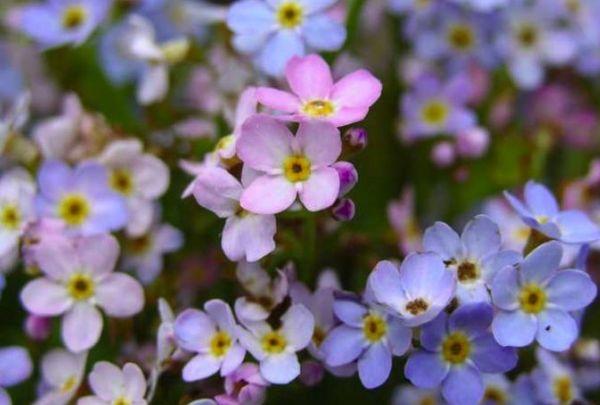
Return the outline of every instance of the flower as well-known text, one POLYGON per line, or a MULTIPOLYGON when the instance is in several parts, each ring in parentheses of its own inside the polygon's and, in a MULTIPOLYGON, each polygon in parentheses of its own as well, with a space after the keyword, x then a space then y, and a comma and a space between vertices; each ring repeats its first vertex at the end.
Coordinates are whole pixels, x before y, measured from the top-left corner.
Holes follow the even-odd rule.
POLYGON ((260 70, 272 76, 280 76, 289 60, 295 56, 303 56, 307 49, 321 51, 336 51, 341 47, 346 37, 346 31, 343 25, 328 15, 327 11, 337 0, 277 0, 273 1, 255 0, 242 0, 236 2, 230 7, 227 19, 227 25, 234 32, 233 45, 240 53, 253 55, 256 63, 260 70))
POLYGON ((543 348, 554 351, 562 351, 568 349, 578 336, 578 325, 569 312, 579 310, 587 306, 594 300, 597 290, 596 286, 587 273, 577 269, 558 270, 562 255, 562 248, 558 242, 552 241, 543 244, 531 252, 518 267, 506 267, 498 272, 491 285, 493 303, 499 309, 492 324, 492 330, 497 341, 504 346, 522 347, 531 344, 535 338, 543 348))
POLYGON ((265 321, 251 322, 246 322, 243 327, 238 327, 238 337, 241 343, 259 363, 260 372, 263 378, 272 384, 288 384, 300 374, 300 365, 296 353, 308 346, 313 335, 314 325, 314 320, 309 310, 300 304, 293 304, 281 317, 279 326, 275 328, 265 321))
POLYGON ((92 235, 120 229, 127 223, 127 208, 123 198, 109 189, 106 169, 97 163, 85 162, 72 169, 63 162, 53 160, 44 162, 38 174, 38 181, 39 193, 36 197, 36 204, 38 216, 48 218, 56 218, 64 224, 70 234, 92 235))
POLYGON ((128 26, 121 38, 119 45, 125 55, 134 61, 143 62, 146 66, 138 83, 137 98, 141 104, 146 105, 162 100, 167 94, 169 85, 168 80, 168 66, 181 62, 185 58, 190 46, 188 39, 184 38, 173 39, 159 44, 156 41, 154 29, 149 21, 138 15, 131 15, 127 22, 128 26))
POLYGON ((158 367, 162 369, 164 365, 171 357, 177 349, 174 328, 175 317, 171 308, 166 300, 160 297, 158 301, 158 306, 161 322, 157 331, 156 346, 157 355, 156 362, 158 367))
POLYGON ((243 322, 265 321, 269 316, 273 309, 283 302, 289 291, 289 287, 288 278, 279 270, 277 277, 271 279, 266 271, 260 267, 260 264, 256 262, 250 263, 242 261, 237 264, 236 275, 238 280, 242 286, 247 292, 248 296, 238 298, 234 304, 236 316, 243 322))
POLYGON ((263 403, 266 395, 266 388, 269 384, 260 374, 259 367, 252 363, 243 363, 234 371, 225 377, 225 393, 215 397, 218 404, 239 405, 259 405, 263 403))
POLYGON ((514 400, 513 395, 513 388, 510 381, 502 374, 483 374, 484 392, 483 398, 481 404, 484 405, 493 405, 505 403, 509 403, 509 401, 514 400))
POLYGON ((19 168, 15 168, 4 173, 0 178, 0 256, 10 255, 14 251, 18 249, 20 237, 22 236, 27 226, 35 217, 34 201, 35 189, 35 185, 26 171, 19 168))
POLYGON ((121 195, 127 201, 129 218, 126 230, 129 236, 140 236, 149 231, 153 220, 153 202, 166 192, 169 182, 169 169, 159 158, 147 153, 143 153, 143 145, 138 139, 117 140, 109 144, 97 159, 108 169, 108 184, 112 190, 121 195))
POLYGON ((415 210, 415 194, 412 186, 406 186, 403 190, 399 198, 390 202, 387 208, 387 217, 395 233, 398 240, 398 245, 401 252, 406 255, 413 251, 422 250, 422 231, 419 225, 415 210))
POLYGON ((143 398, 146 390, 146 381, 142 371, 135 363, 126 363, 122 369, 106 361, 102 361, 95 364, 93 369, 88 378, 91 388, 96 396, 87 396, 78 400, 78 405, 119 405, 123 404, 140 405, 146 405, 147 401, 143 398))
POLYGON ((448 304, 453 297, 456 289, 456 281, 451 273, 445 269, 444 264, 439 256, 433 253, 412 254, 408 255, 399 268, 391 262, 387 261, 379 262, 369 277, 368 282, 369 287, 373 293, 376 302, 384 306, 390 313, 399 318, 402 323, 411 327, 422 325, 434 319, 448 304))
POLYGON ((106 17, 112 4, 112 0, 47 0, 42 4, 29 4, 18 10, 19 16, 18 28, 45 48, 60 46, 66 44, 79 45, 85 41, 95 29, 106 17))
POLYGON ((238 141, 238 155, 245 165, 261 173, 243 192, 240 199, 241 208, 257 214, 274 214, 284 211, 294 203, 297 195, 308 211, 318 211, 330 207, 338 197, 340 186, 340 181, 337 171, 331 166, 341 154, 341 143, 339 131, 330 123, 317 121, 301 122, 295 137, 284 124, 270 117, 258 115, 250 118, 243 124, 241 136, 238 141))
POLYGON ((199 171, 197 176, 190 186, 191 192, 194 196, 198 204, 210 210, 220 217, 226 219, 221 240, 221 246, 226 256, 233 261, 245 260, 252 262, 259 260, 275 249, 274 235, 276 231, 276 220, 274 215, 263 215, 253 212, 242 207, 241 200, 247 189, 257 180, 253 180, 254 175, 250 170, 244 169, 241 183, 227 171, 219 167, 205 167, 199 171))
POLYGON ((393 405, 436 405, 442 403, 441 394, 440 396, 439 390, 421 389, 413 386, 408 383, 397 388, 393 396, 391 403, 393 405))
POLYGON ((292 93, 287 92, 272 88, 262 87, 257 88, 256 95, 259 102, 267 107, 282 112, 277 118, 295 121, 318 120, 327 121, 339 127, 363 120, 371 107, 381 95, 382 85, 369 71, 362 69, 349 74, 334 83, 330 67, 319 55, 309 55, 305 57, 292 57, 285 68, 285 76, 292 93))
POLYGON ((26 349, 16 346, 6 347, 0 348, 0 404, 11 404, 10 398, 4 388, 16 385, 29 378, 33 370, 33 365, 30 356, 26 349))
POLYGON ((42 379, 45 389, 42 395, 36 400, 35 405, 65 405, 69 403, 79 387, 84 376, 87 356, 87 352, 75 354, 61 348, 57 348, 50 351, 43 356, 41 366, 42 379))
POLYGON ((341 320, 342 324, 333 329, 327 336, 321 346, 321 350, 325 355, 325 362, 332 367, 339 367, 357 361, 358 372, 361 383, 367 388, 371 389, 379 386, 385 382, 389 376, 392 365, 392 355, 399 356, 403 355, 410 346, 412 334, 411 330, 403 325, 395 318, 388 315, 372 305, 365 305, 354 299, 345 297, 341 297, 334 302, 334 312, 337 318, 341 320))
POLYGON ((550 404, 564 404, 575 403, 579 400, 583 400, 581 391, 578 385, 577 377, 572 369, 567 365, 562 362, 551 353, 538 347, 536 354, 538 365, 532 373, 531 377, 537 396, 539 402, 550 404))
POLYGON ((511 250, 519 251, 523 251, 531 234, 531 228, 525 224, 506 201, 503 197, 498 196, 488 200, 485 202, 482 210, 484 214, 490 217, 499 227, 500 233, 503 237, 503 245, 511 250))
POLYGON ((224 301, 214 299, 205 303, 204 312, 196 309, 187 309, 178 316, 174 324, 174 332, 177 343, 181 348, 197 354, 185 365, 182 373, 184 381, 194 381, 206 378, 219 371, 221 376, 226 376, 238 368, 245 357, 245 349, 237 342, 237 325, 230 308, 224 301))
POLYGON ((475 125, 476 117, 465 105, 469 98, 471 92, 470 85, 465 76, 461 75, 454 76, 445 82, 441 82, 437 77, 429 75, 420 75, 413 88, 402 97, 402 114, 405 122, 402 128, 402 137, 408 141, 416 139, 432 137, 443 134, 454 135, 475 125))
POLYGON ((36 257, 43 276, 29 282, 21 292, 21 301, 28 311, 39 316, 55 316, 64 314, 62 322, 62 338, 68 349, 73 352, 82 352, 94 346, 100 338, 103 320, 97 306, 101 307, 108 315, 115 317, 129 317, 141 311, 144 303, 143 290, 137 281, 123 273, 112 273, 119 254, 119 247, 115 238, 107 234, 90 237, 84 237, 70 241, 59 241, 42 245, 37 250, 36 257))
POLYGON ((443 312, 433 321, 423 326, 421 330, 420 340, 422 348, 411 354, 405 366, 405 375, 416 386, 422 388, 435 388, 441 384, 443 397, 450 405, 467 404, 478 404, 482 399, 485 391, 481 373, 502 373, 511 369, 517 364, 517 354, 513 348, 500 347, 488 329, 493 317, 493 309, 489 304, 474 303, 459 307, 450 315, 443 312))
POLYGON ((163 255, 176 251, 183 245, 183 234, 179 230, 168 224, 158 224, 154 223, 146 233, 136 237, 127 239, 125 246, 125 252, 122 265, 124 269, 134 269, 139 280, 144 284, 148 284, 155 280, 163 269, 163 255))
POLYGON ((541 184, 533 181, 527 181, 524 192, 524 204, 511 194, 505 191, 505 197, 521 218, 528 226, 552 239, 556 239, 567 244, 580 244, 592 242, 600 239, 600 228, 594 223, 582 212, 578 210, 568 210, 560 211, 557 201, 548 188, 541 184))
POLYGON ((506 266, 514 265, 522 258, 519 253, 507 250, 501 250, 501 239, 498 226, 488 216, 478 215, 465 226, 461 237, 445 223, 437 222, 425 231, 423 245, 425 250, 434 252, 440 255, 446 266, 454 273, 457 280, 457 298, 460 303, 479 301, 490 302, 488 289, 497 271, 506 266))

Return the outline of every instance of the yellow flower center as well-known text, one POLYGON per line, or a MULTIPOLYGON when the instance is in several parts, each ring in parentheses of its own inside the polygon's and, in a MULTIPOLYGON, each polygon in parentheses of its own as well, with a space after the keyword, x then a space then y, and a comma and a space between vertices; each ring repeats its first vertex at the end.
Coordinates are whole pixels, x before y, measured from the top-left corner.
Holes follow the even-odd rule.
POLYGON ((77 377, 75 376, 70 376, 62 383, 60 387, 60 391, 63 393, 67 393, 73 390, 75 387, 77 383, 77 377))
POLYGON ((181 62, 187 55, 189 53, 190 45, 189 41, 186 39, 177 40, 169 41, 161 45, 161 49, 163 53, 165 60, 171 64, 175 64, 181 62))
POLYGON ((293 29, 302 24, 304 17, 304 11, 301 5, 294 1, 288 1, 282 3, 279 7, 277 11, 277 20, 280 26, 284 28, 293 29))
POLYGON ((21 223, 22 219, 21 213, 17 205, 10 204, 5 204, 0 210, 0 226, 9 230, 13 231, 18 229, 21 223))
POLYGON ((448 117, 449 113, 449 109, 446 103, 439 100, 431 100, 424 105, 421 110, 421 116, 423 121, 427 124, 433 126, 439 126, 443 125, 446 121, 448 117))
POLYGON ((278 354, 284 351, 287 345, 287 341, 283 335, 276 331, 271 331, 263 336, 262 341, 262 346, 264 351, 270 354, 278 354))
POLYGON ((313 100, 305 102, 302 107, 302 110, 305 115, 316 118, 322 118, 331 116, 335 111, 335 106, 331 101, 327 100, 315 99, 317 100, 313 100))
POLYGON ((518 29, 516 34, 518 42, 524 47, 531 47, 535 45, 537 41, 538 37, 538 32, 535 26, 528 23, 524 23, 518 29))
POLYGON ((130 170, 125 168, 117 168, 112 170, 109 177, 109 184, 112 189, 121 194, 125 196, 128 196, 132 194, 134 189, 134 182, 132 174, 130 170))
POLYGON ((425 300, 421 298, 417 298, 407 303, 405 307, 408 312, 413 315, 418 315, 421 313, 425 312, 428 308, 429 304, 425 300))
POLYGON ((472 48, 474 44, 475 40, 475 36, 473 30, 469 25, 463 24, 454 24, 449 27, 448 31, 447 36, 448 41, 453 48, 460 51, 466 51, 472 48))
POLYGON ((88 13, 85 7, 78 4, 74 4, 67 7, 64 11, 62 17, 62 24, 63 28, 68 29, 75 29, 79 27, 84 24, 88 17, 88 13))
POLYGON ((446 362, 454 364, 462 364, 467 360, 471 352, 471 344, 467 336, 461 332, 453 332, 446 337, 442 344, 442 357, 446 362))
POLYGON ((501 388, 494 386, 487 386, 484 395, 484 399, 483 403, 487 403, 501 405, 508 403, 508 399, 506 393, 501 388))
POLYGON ((127 242, 128 250, 132 253, 136 255, 140 255, 145 253, 149 251, 152 244, 152 239, 150 235, 146 234, 136 238, 131 239, 127 242))
POLYGON ((376 314, 370 314, 365 316, 363 320, 363 332, 366 340, 372 343, 375 343, 379 341, 386 335, 387 331, 387 324, 385 320, 380 316, 376 314))
POLYGON ((326 338, 326 334, 323 330, 323 329, 317 326, 315 326, 312 338, 314 345, 318 348, 326 338))
POLYGON ((89 217, 91 209, 90 204, 86 197, 80 194, 68 194, 62 198, 58 205, 58 216, 63 219, 66 224, 70 226, 78 226, 84 223, 87 218, 89 217))
POLYGON ((94 295, 95 289, 95 284, 92 278, 88 274, 82 273, 75 273, 70 276, 67 282, 67 291, 71 297, 77 300, 84 300, 88 299, 94 295))
POLYGON ((574 398, 573 389, 571 379, 567 376, 562 376, 557 378, 553 382, 553 391, 555 396, 560 402, 560 404, 570 404, 574 398))
POLYGON ((224 356, 232 345, 232 340, 228 333, 221 331, 217 331, 213 336, 210 341, 210 351, 212 355, 216 357, 220 357, 224 356))
POLYGON ((519 301, 521 309, 525 312, 531 314, 537 314, 545 309, 547 300, 547 296, 544 290, 535 284, 528 284, 523 286, 520 292, 519 297, 519 301))
POLYGON ((310 177, 311 173, 311 162, 306 157, 302 156, 289 156, 284 160, 283 167, 284 176, 291 182, 301 182, 306 181, 310 177))
POLYGON ((469 261, 464 261, 459 264, 457 270, 457 274, 458 280, 462 283, 470 283, 475 281, 479 279, 479 269, 476 264, 469 261))
POLYGON ((132 405, 132 401, 129 399, 123 396, 120 396, 112 402, 112 405, 132 405))
POLYGON ((432 396, 430 395, 426 395, 422 397, 419 402, 419 405, 436 405, 437 403, 436 399, 432 396))

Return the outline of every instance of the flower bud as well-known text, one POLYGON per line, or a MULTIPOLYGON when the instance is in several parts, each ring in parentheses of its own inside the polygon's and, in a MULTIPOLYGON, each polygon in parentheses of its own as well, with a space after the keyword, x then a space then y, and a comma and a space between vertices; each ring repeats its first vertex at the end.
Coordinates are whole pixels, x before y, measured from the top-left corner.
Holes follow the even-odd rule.
POLYGON ((456 154, 453 146, 450 142, 444 141, 434 146, 431 152, 431 158, 434 163, 439 167, 447 167, 454 163, 456 154))
POLYGON ((339 161, 332 165, 332 166, 338 173, 340 181, 339 198, 345 195, 355 186, 358 181, 358 174, 353 164, 349 162, 343 161, 339 161))
POLYGON ((343 198, 338 200, 331 210, 333 217, 337 220, 342 222, 352 220, 355 214, 355 206, 354 202, 350 199, 346 198, 343 198))
POLYGON ((48 338, 50 334, 52 325, 50 318, 33 315, 30 315, 26 318, 24 327, 26 335, 30 338, 37 341, 42 341, 48 338))
POLYGON ((475 158, 481 156, 487 150, 489 143, 489 134, 486 129, 479 127, 473 127, 463 131, 459 132, 457 137, 456 148, 458 154, 465 157, 475 158))
POLYGON ((363 128, 359 127, 352 127, 345 132, 342 137, 343 145, 345 151, 349 153, 356 153, 361 151, 366 148, 368 140, 368 135, 367 131, 363 128))

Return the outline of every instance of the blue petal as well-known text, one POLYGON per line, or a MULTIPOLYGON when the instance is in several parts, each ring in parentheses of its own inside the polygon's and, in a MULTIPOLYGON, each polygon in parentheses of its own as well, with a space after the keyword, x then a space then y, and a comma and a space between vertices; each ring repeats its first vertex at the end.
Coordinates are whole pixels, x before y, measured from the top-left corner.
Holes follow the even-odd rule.
POLYGON ((577 324, 573 317, 563 310, 555 309, 543 311, 538 317, 539 321, 536 338, 542 347, 552 351, 563 351, 568 349, 574 342, 577 338, 579 333, 577 324))
POLYGON ((438 353, 431 353, 423 351, 418 351, 410 355, 405 367, 405 377, 409 380, 416 386, 420 388, 434 388, 440 385, 440 384, 448 374, 449 366, 445 363, 443 363, 438 353))
POLYGON ((327 15, 319 15, 314 17, 310 17, 302 27, 302 31, 307 44, 314 49, 322 51, 335 51, 341 48, 346 38, 346 30, 344 26, 327 15))
POLYGON ((567 311, 573 311, 581 309, 590 304, 596 296, 597 292, 597 287, 588 274, 583 271, 574 269, 560 271, 552 278, 547 287, 548 301, 549 302, 567 311))
POLYGON ((536 216, 544 216, 551 218, 558 213, 559 209, 555 196, 548 190, 548 188, 541 184, 530 180, 525 186, 524 195, 525 201, 531 211, 536 216))
POLYGON ((466 250, 465 255, 475 259, 479 259, 498 251, 499 251, 501 243, 500 231, 497 224, 488 217, 484 215, 478 215, 467 224, 462 234, 461 239, 466 250))
POLYGON ((472 343, 474 347, 471 358, 480 371, 487 373, 503 373, 508 371, 515 367, 518 361, 518 357, 515 349, 508 347, 501 347, 490 333, 486 333, 485 335, 475 339, 472 343))
POLYGON ((484 391, 484 387, 481 374, 476 368, 470 365, 466 365, 461 367, 453 367, 450 371, 442 387, 442 395, 449 405, 478 404, 483 397, 484 391))
POLYGON ((495 338, 499 344, 503 346, 522 347, 529 345, 534 339, 537 329, 538 321, 535 316, 518 311, 507 312, 501 311, 496 314, 492 323, 492 330, 495 338))
POLYGON ((281 30, 274 34, 267 42, 265 46, 258 56, 257 62, 262 71, 267 74, 273 76, 282 76, 287 62, 294 56, 303 56, 305 52, 304 44, 299 34, 294 31, 288 30, 281 30))
POLYGON ((446 261, 456 258, 462 255, 462 244, 459 236, 453 229, 443 222, 436 222, 434 225, 426 229, 423 239, 424 250, 434 252, 438 254, 446 261))
POLYGON ((350 363, 360 356, 366 344, 361 330, 341 325, 330 332, 321 346, 321 350, 325 357, 327 364, 334 367, 341 366, 350 363))
POLYGON ((449 318, 449 331, 460 330, 465 332, 470 336, 478 336, 486 332, 493 319, 493 308, 488 304, 482 303, 464 304, 454 311, 449 318))
POLYGON ((264 35, 264 33, 274 31, 276 23, 274 11, 267 6, 264 1, 254 0, 244 0, 233 3, 229 10, 227 17, 227 25, 234 33, 252 35, 264 35))
POLYGON ((542 284, 557 271, 560 265, 563 250, 559 242, 551 241, 541 245, 532 251, 523 261, 521 265, 521 276, 525 283, 534 282, 532 283, 542 284))
POLYGON ((390 351, 384 343, 378 343, 377 344, 371 345, 361 357, 358 362, 358 371, 360 380, 365 387, 369 389, 377 387, 384 383, 389 376, 392 364, 390 351))
POLYGON ((595 223, 591 221, 587 215, 580 211, 574 210, 570 210, 568 211, 563 211, 556 216, 556 222, 560 230, 560 240, 566 243, 570 243, 577 244, 594 242, 600 239, 600 228, 595 223))

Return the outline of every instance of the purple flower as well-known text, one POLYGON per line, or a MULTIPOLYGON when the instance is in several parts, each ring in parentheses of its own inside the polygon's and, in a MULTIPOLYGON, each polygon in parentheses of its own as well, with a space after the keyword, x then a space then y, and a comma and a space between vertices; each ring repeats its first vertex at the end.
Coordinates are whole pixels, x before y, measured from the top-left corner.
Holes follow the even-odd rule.
POLYGON ((416 386, 422 388, 434 388, 441 384, 443 397, 450 405, 469 404, 477 404, 484 396, 484 386, 481 373, 501 373, 511 369, 517 364, 517 355, 514 349, 500 347, 488 329, 493 317, 493 310, 490 305, 481 303, 463 305, 450 315, 443 312, 432 322, 422 327, 420 339, 422 348, 411 355, 406 363, 405 372, 407 378, 416 386))
POLYGON ((542 403, 547 404, 571 404, 583 399, 581 391, 578 385, 578 380, 573 370, 567 365, 562 362, 551 353, 538 347, 536 353, 536 357, 538 361, 538 365, 531 374, 531 380, 535 389, 537 400, 542 403))
POLYGON ((66 226, 69 233, 86 236, 118 230, 126 224, 128 219, 126 203, 123 198, 109 189, 107 172, 105 168, 97 163, 85 162, 72 169, 62 161, 47 161, 42 166, 38 174, 39 193, 36 200, 37 209, 39 217, 54 218, 59 220, 66 226))
POLYGON ((11 404, 10 398, 4 388, 16 385, 29 378, 33 370, 33 365, 30 357, 27 351, 23 348, 15 346, 5 347, 0 349, 0 404, 5 405, 11 404))
POLYGON ((224 405, 259 405, 263 403, 266 395, 266 388, 269 384, 260 374, 259 368, 256 364, 250 363, 244 363, 231 373, 225 377, 225 393, 215 397, 216 403, 224 405))
POLYGON ((275 249, 274 235, 276 231, 276 220, 274 215, 263 215, 251 212, 241 206, 240 201, 248 187, 258 180, 253 180, 253 172, 245 168, 241 183, 227 171, 219 167, 212 167, 208 166, 200 170, 191 187, 192 192, 198 204, 210 210, 220 217, 226 219, 221 240, 221 246, 226 256, 233 261, 245 260, 252 262, 259 260, 275 249))
POLYGON ((594 300, 597 290, 596 286, 587 273, 577 269, 558 270, 562 256, 562 248, 558 242, 552 241, 539 246, 526 257, 518 268, 512 266, 506 267, 498 272, 491 285, 493 302, 500 310, 495 316, 492 327, 495 338, 501 345, 520 347, 528 345, 535 340, 544 348, 554 351, 562 351, 568 349, 578 336, 578 327, 576 321, 568 312, 583 309, 594 300))
POLYGON ((181 348, 197 354, 185 365, 182 373, 184 381, 194 381, 206 378, 219 371, 221 376, 227 375, 237 369, 243 361, 246 351, 237 341, 237 325, 230 308, 224 301, 214 299, 205 303, 204 312, 196 309, 187 309, 178 316, 174 324, 174 333, 178 344, 181 348))
POLYGON ((470 97, 471 89, 469 83, 464 76, 456 76, 444 83, 433 76, 427 75, 419 77, 413 89, 405 95, 402 101, 402 114, 404 118, 403 136, 408 141, 421 138, 426 138, 444 134, 454 135, 475 125, 476 121, 475 115, 465 105, 470 97))
POLYGON ((331 165, 335 163, 341 152, 341 142, 339 130, 332 124, 322 121, 309 121, 301 123, 295 137, 284 124, 270 117, 258 115, 250 118, 243 124, 241 136, 237 144, 239 158, 250 168, 260 171, 262 175, 257 178, 243 191, 240 201, 242 208, 258 214, 276 214, 289 208, 296 200, 297 195, 308 211, 318 211, 330 207, 339 195, 340 183, 338 173, 331 165))
POLYGON ((399 268, 391 262, 387 261, 379 262, 369 277, 369 286, 373 293, 376 302, 382 305, 406 325, 412 327, 424 324, 435 318, 448 304, 453 297, 456 289, 456 281, 451 272, 447 271, 440 257, 433 253, 424 253, 420 254, 414 253, 407 257, 399 268))
POLYGON ((392 405, 435 405, 443 403, 441 397, 439 390, 435 389, 420 389, 409 384, 405 384, 397 388, 391 402, 392 405))
POLYGON ((498 227, 488 216, 480 215, 469 222, 465 227, 461 236, 446 224, 441 222, 436 223, 425 231, 423 240, 424 250, 438 253, 446 265, 455 275, 458 282, 457 287, 457 297, 459 303, 474 302, 490 302, 488 289, 497 271, 507 266, 516 264, 521 258, 520 254, 513 251, 501 250, 501 239, 498 227))
POLYGON ((112 4, 112 0, 47 0, 42 4, 30 4, 19 10, 19 26, 21 30, 45 48, 49 48, 66 44, 78 45, 85 41, 107 15, 112 4))
POLYGON ((54 349, 44 355, 41 364, 41 368, 43 383, 47 389, 35 402, 36 405, 50 405, 67 404, 78 390, 83 379, 87 357, 87 352, 76 354, 61 348, 62 349, 54 349))
POLYGON ((594 223, 582 212, 578 210, 570 210, 560 211, 556 198, 552 194, 544 185, 530 180, 525 186, 523 203, 506 191, 504 196, 527 225, 550 238, 569 244, 580 244, 592 242, 600 239, 600 228, 594 223))
POLYGON ((242 327, 238 327, 238 337, 242 345, 251 353, 254 358, 260 362, 260 371, 263 378, 273 384, 287 384, 300 375, 300 365, 296 353, 308 346, 313 335, 314 325, 314 320, 309 310, 300 304, 293 304, 281 318, 279 327, 275 328, 265 321, 248 322, 242 327))
POLYGON ((403 355, 410 346, 412 334, 411 330, 403 325, 396 319, 378 309, 374 306, 364 304, 350 297, 341 297, 334 302, 334 314, 341 320, 342 324, 332 330, 322 344, 321 349, 324 354, 327 365, 334 367, 339 367, 357 361, 358 374, 362 384, 369 389, 377 387, 384 383, 388 378, 392 368, 392 355, 399 356, 403 355))
POLYGON ((142 288, 138 282, 128 275, 120 273, 112 273, 119 254, 119 247, 115 238, 108 235, 97 236, 43 244, 36 252, 36 257, 43 276, 29 282, 21 292, 21 301, 28 311, 39 316, 54 316, 63 315, 62 328, 62 338, 68 349, 73 352, 81 352, 89 349, 95 345, 100 337, 103 322, 101 314, 96 307, 100 306, 108 315, 115 317, 129 317, 141 311, 144 303, 144 296, 142 288))
POLYGON ((112 405, 119 404, 146 405, 147 403, 144 397, 146 390, 146 382, 142 370, 135 363, 126 363, 122 369, 106 361, 102 361, 95 364, 93 369, 88 378, 89 384, 95 395, 81 398, 78 401, 78 405, 112 405))

